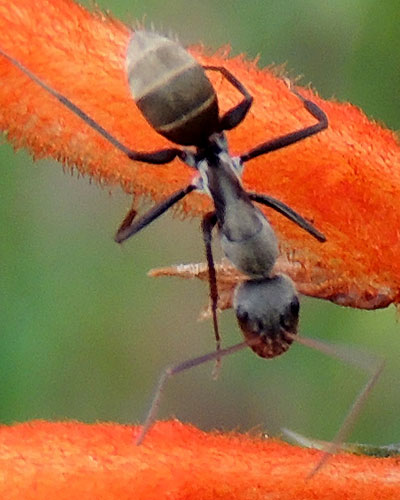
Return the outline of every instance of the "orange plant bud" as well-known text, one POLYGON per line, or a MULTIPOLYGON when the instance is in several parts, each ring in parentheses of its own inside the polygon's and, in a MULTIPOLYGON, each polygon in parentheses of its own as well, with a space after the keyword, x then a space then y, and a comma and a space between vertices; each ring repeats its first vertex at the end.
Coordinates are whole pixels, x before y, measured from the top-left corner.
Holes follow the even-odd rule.
POLYGON ((319 451, 294 447, 276 440, 232 434, 205 433, 191 426, 174 421, 157 424, 151 431, 151 438, 142 446, 132 446, 132 427, 112 424, 48 423, 37 421, 32 423, 0 427, 0 495, 1 499, 47 500, 53 498, 60 500, 88 499, 117 500, 161 500, 165 499, 182 500, 240 500, 273 498, 277 500, 309 499, 398 500, 400 493, 400 474, 396 458, 382 459, 345 454, 336 455, 327 466, 315 476, 307 480, 307 476, 320 455, 319 451))
MULTIPOLYGON (((371 121, 353 105, 322 100, 310 90, 302 89, 303 95, 312 99, 328 114, 329 129, 297 144, 248 162, 242 179, 246 188, 277 197, 313 222, 327 237, 327 243, 321 244, 279 215, 267 212, 280 238, 282 254, 287 261, 287 271, 301 287, 301 292, 348 306, 373 309, 400 302, 400 146, 395 134, 371 121)), ((0 0, 0 47, 27 67, 48 84, 66 96, 128 147, 141 151, 147 151, 166 146, 168 142, 154 132, 141 115, 130 95, 124 68, 126 50, 131 31, 122 23, 99 13, 90 13, 70 0, 16 0, 12 2, 0 0)), ((120 184, 128 194, 148 195, 156 202, 190 182, 195 172, 179 161, 158 167, 132 162, 4 58, 0 56, 0 126, 14 146, 28 148, 34 157, 52 157, 108 186, 120 184)), ((264 141, 311 124, 313 120, 274 72, 260 69, 240 57, 229 58, 225 50, 209 56, 202 47, 193 47, 190 52, 202 63, 225 66, 242 82, 254 97, 254 105, 244 123, 227 134, 232 154, 241 153, 264 141)), ((239 100, 238 92, 217 75, 210 75, 217 91, 221 109, 226 110, 239 100)), ((183 213, 202 216, 210 207, 210 199, 199 193, 189 195, 180 205, 183 213)))

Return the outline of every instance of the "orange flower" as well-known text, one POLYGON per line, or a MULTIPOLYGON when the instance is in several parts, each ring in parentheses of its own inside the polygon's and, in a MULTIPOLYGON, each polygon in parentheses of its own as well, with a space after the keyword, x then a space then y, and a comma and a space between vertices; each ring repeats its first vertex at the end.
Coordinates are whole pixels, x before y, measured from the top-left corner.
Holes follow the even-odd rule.
MULTIPOLYGON (((361 111, 351 105, 324 101, 303 88, 303 93, 322 107, 329 117, 330 129, 298 144, 249 162, 244 173, 244 184, 247 188, 277 197, 311 220, 326 235, 328 242, 322 245, 277 214, 267 212, 281 239, 282 253, 288 260, 288 272, 295 280, 301 292, 353 307, 376 308, 400 302, 400 206, 400 150, 398 141, 393 133, 368 120, 361 111)), ((10 2, 2 0, 0 4, 0 47, 25 65, 50 85, 69 98, 126 145, 137 150, 153 150, 168 144, 150 128, 137 109, 130 95, 124 70, 125 51, 130 33, 125 25, 99 13, 92 14, 70 0, 17 0, 10 2)), ((106 185, 120 184, 127 193, 150 195, 156 202, 188 183, 194 173, 179 161, 157 167, 132 162, 3 58, 0 58, 0 127, 15 146, 28 148, 35 158, 51 156, 106 185)), ((198 46, 190 50, 203 63, 226 66, 249 90, 255 99, 254 106, 244 123, 228 134, 232 154, 243 152, 265 140, 311 124, 312 119, 286 87, 270 70, 261 70, 241 57, 229 58, 223 51, 211 56, 198 46)), ((239 100, 237 92, 217 76, 211 74, 223 111, 239 100)), ((192 194, 180 205, 186 214, 201 215, 209 208, 210 201, 202 194, 192 194)))
POLYGON ((0 497, 5 500, 13 498, 28 500, 51 499, 100 499, 104 500, 151 499, 253 500, 269 498, 280 499, 346 499, 398 499, 400 492, 400 476, 397 459, 380 459, 344 454, 338 455, 320 472, 310 480, 305 479, 319 457, 320 451, 300 449, 275 440, 236 435, 207 434, 191 426, 173 422, 158 423, 151 431, 151 439, 139 447, 133 445, 132 427, 112 424, 47 423, 39 422, 0 428, 0 497))

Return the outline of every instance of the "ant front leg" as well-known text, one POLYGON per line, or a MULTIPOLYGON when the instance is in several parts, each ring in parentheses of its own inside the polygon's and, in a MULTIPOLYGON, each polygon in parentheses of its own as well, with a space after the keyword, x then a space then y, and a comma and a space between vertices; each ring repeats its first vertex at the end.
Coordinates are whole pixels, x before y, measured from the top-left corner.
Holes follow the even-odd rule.
MULTIPOLYGON (((210 212, 205 215, 202 221, 202 230, 208 268, 209 285, 213 325, 216 342, 216 348, 217 352, 221 350, 221 338, 219 332, 217 313, 218 299, 218 293, 215 266, 212 250, 212 231, 217 222, 216 212, 210 212)), ((217 358, 216 365, 213 374, 213 378, 217 378, 220 367, 220 358, 217 358)))
POLYGON ((156 419, 162 396, 167 381, 173 376, 190 369, 210 361, 216 360, 218 362, 222 357, 230 355, 238 351, 243 349, 249 345, 247 342, 241 342, 230 347, 209 353, 168 367, 164 370, 159 379, 154 396, 140 432, 136 439, 136 445, 141 445, 145 437, 156 419))

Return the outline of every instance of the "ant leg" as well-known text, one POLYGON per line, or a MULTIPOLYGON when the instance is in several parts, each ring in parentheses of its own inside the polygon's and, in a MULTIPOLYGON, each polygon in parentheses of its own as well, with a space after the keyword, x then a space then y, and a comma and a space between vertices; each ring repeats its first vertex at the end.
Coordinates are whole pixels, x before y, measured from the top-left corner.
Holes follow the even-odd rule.
POLYGON ((234 128, 243 121, 253 102, 253 98, 242 84, 230 71, 223 67, 217 66, 203 66, 204 69, 220 72, 226 80, 238 90, 244 97, 241 102, 223 115, 220 119, 220 130, 230 130, 234 128))
POLYGON ((288 80, 284 80, 288 86, 290 91, 298 97, 303 103, 308 112, 318 120, 316 124, 268 141, 257 146, 248 152, 241 155, 240 158, 243 163, 249 160, 265 154, 285 147, 295 143, 313 135, 327 128, 328 126, 328 119, 324 111, 313 102, 305 98, 293 88, 288 80))
POLYGON ((62 104, 71 111, 78 116, 92 128, 105 138, 111 144, 126 155, 130 160, 139 161, 152 164, 164 164, 170 162, 177 157, 184 160, 186 156, 185 152, 177 148, 170 148, 152 152, 138 152, 130 149, 123 144, 116 138, 106 130, 85 112, 66 97, 54 89, 42 80, 21 63, 7 53, 0 49, 0 55, 5 58, 33 81, 58 100, 62 104))
POLYGON ((312 478, 326 463, 335 452, 340 448, 350 432, 368 396, 382 373, 385 363, 385 361, 367 353, 358 351, 347 346, 332 344, 318 340, 299 336, 288 333, 289 337, 303 345, 319 351, 328 356, 336 358, 348 364, 357 366, 371 375, 368 380, 355 399, 350 408, 339 430, 331 443, 328 444, 319 461, 307 477, 312 478))
POLYGON ((273 209, 281 214, 293 222, 306 231, 320 242, 326 242, 326 237, 320 232, 309 222, 299 214, 291 208, 282 202, 268 195, 259 194, 255 192, 247 192, 247 193, 252 201, 257 202, 273 209))
POLYGON ((127 213, 117 230, 117 234, 121 233, 132 225, 133 221, 136 218, 137 214, 137 210, 132 207, 127 213))
POLYGON ((160 402, 164 388, 169 378, 182 372, 200 365, 207 362, 220 359, 222 357, 230 355, 248 346, 249 342, 243 342, 218 351, 214 351, 205 355, 194 358, 166 368, 161 375, 157 384, 155 394, 141 430, 136 440, 136 444, 140 445, 143 441, 149 430, 156 418, 160 404, 160 402))
POLYGON ((117 232, 114 239, 117 243, 121 243, 138 232, 159 217, 171 207, 191 192, 197 189, 196 185, 189 184, 188 186, 174 193, 163 201, 152 208, 142 216, 134 221, 134 222, 128 225, 129 216, 133 222, 133 218, 131 212, 128 213, 117 232))
MULTIPOLYGON (((212 252, 212 231, 217 222, 217 218, 215 212, 210 212, 203 217, 202 226, 203 239, 205 247, 208 270, 209 291, 210 295, 213 324, 216 342, 216 347, 217 353, 221 348, 221 338, 219 332, 217 313, 218 297, 218 292, 214 260, 212 252)), ((213 371, 213 378, 216 379, 220 369, 220 359, 217 357, 216 365, 213 371)))

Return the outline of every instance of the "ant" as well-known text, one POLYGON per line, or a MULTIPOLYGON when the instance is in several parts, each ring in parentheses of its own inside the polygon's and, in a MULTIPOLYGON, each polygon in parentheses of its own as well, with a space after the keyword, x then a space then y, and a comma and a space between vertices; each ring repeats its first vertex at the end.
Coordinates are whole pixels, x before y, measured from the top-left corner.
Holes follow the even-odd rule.
POLYGON ((190 193, 197 190, 207 193, 213 199, 215 210, 203 217, 202 228, 209 271, 210 295, 217 350, 221 349, 217 318, 217 302, 218 296, 214 264, 211 247, 212 230, 216 224, 220 233, 222 249, 234 266, 248 275, 262 277, 268 276, 278 254, 278 243, 273 230, 264 215, 252 202, 256 202, 274 209, 307 231, 320 242, 325 241, 325 237, 313 225, 282 202, 269 196, 243 190, 240 179, 244 163, 252 159, 295 143, 319 132, 328 126, 328 120, 324 112, 316 105, 291 89, 303 103, 306 109, 318 120, 316 124, 263 143, 238 157, 230 156, 224 132, 233 129, 243 121, 253 102, 253 98, 239 81, 225 67, 211 66, 202 67, 180 44, 153 32, 137 30, 132 36, 127 49, 126 68, 129 84, 136 103, 145 118, 157 132, 177 144, 195 146, 195 150, 174 148, 169 148, 151 152, 139 152, 129 149, 71 101, 51 87, 14 58, 0 50, 0 54, 7 59, 40 86, 78 116, 130 159, 155 165, 166 164, 177 158, 196 170, 198 174, 189 185, 173 194, 141 216, 136 219, 136 211, 131 209, 124 218, 115 236, 115 241, 121 243, 141 230, 190 193), (242 94, 243 99, 220 118, 216 93, 204 70, 217 71, 242 94))
MULTIPOLYGON (((215 352, 167 368, 162 375, 151 407, 136 443, 142 442, 156 415, 164 385, 170 376, 211 360, 220 361, 222 357, 249 346, 261 357, 274 357, 287 351, 293 339, 342 358, 346 357, 322 343, 301 338, 297 334, 299 311, 299 300, 293 284, 286 275, 271 276, 271 272, 279 253, 277 238, 266 217, 254 203, 272 208, 299 226, 320 242, 326 241, 326 237, 304 218, 284 203, 270 196, 245 190, 241 183, 242 170, 247 161, 288 146, 318 133, 328 127, 328 117, 315 103, 303 97, 285 80, 291 92, 298 97, 307 111, 317 120, 315 124, 262 143, 235 158, 229 154, 225 132, 237 127, 245 118, 253 102, 253 98, 239 80, 226 68, 218 66, 202 66, 178 43, 154 32, 138 30, 131 37, 127 51, 126 68, 129 83, 135 103, 154 130, 174 143, 191 149, 173 147, 150 152, 138 152, 127 147, 67 98, 51 87, 13 57, 0 50, 0 54, 89 125, 131 160, 156 165, 166 164, 178 158, 198 173, 187 186, 174 193, 140 217, 136 218, 136 210, 130 209, 115 235, 115 241, 121 243, 141 230, 190 193, 197 190, 208 194, 213 200, 214 210, 205 215, 202 221, 202 230, 208 268, 212 318, 217 347, 215 352), (231 263, 248 277, 235 291, 234 309, 246 341, 226 349, 221 349, 217 317, 218 292, 215 267, 212 251, 212 231, 216 225, 218 229, 222 250, 231 263), (239 103, 220 116, 216 93, 205 71, 219 72, 243 97, 239 103)), ((344 432, 355 417, 363 400, 379 376, 382 366, 375 372, 357 399, 334 443, 336 450, 344 432)), ((314 472, 326 461, 330 449, 324 455, 314 472)))

